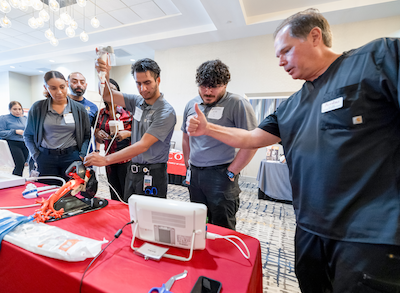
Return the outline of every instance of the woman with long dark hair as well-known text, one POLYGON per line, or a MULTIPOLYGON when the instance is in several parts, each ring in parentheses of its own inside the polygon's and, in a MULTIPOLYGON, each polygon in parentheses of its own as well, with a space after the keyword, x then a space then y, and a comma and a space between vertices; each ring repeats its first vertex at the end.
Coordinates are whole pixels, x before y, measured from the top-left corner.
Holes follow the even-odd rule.
POLYGON ((85 157, 89 142, 90 136, 90 124, 88 115, 84 107, 67 96, 68 83, 63 75, 57 71, 49 71, 44 76, 44 87, 47 93, 47 98, 36 102, 29 111, 27 125, 24 134, 25 142, 33 159, 37 165, 40 176, 57 176, 69 179, 65 174, 65 171, 71 163, 85 157))
POLYGON ((15 167, 12 174, 22 176, 24 167, 28 157, 29 153, 27 148, 25 145, 23 137, 24 130, 27 122, 27 118, 23 114, 23 109, 21 103, 17 101, 13 101, 9 103, 9 108, 10 114, 0 116, 0 138, 7 141, 14 161, 15 167))

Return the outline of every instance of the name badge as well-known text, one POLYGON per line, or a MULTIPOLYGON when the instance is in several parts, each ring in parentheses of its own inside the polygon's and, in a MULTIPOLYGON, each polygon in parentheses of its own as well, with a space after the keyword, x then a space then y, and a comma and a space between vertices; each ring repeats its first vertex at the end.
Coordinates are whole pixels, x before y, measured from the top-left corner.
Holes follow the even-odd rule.
POLYGON ((74 120, 72 113, 67 113, 62 116, 64 116, 64 120, 66 124, 73 124, 75 123, 74 120))
POLYGON ((210 111, 208 115, 209 120, 210 119, 214 119, 217 120, 221 119, 223 113, 224 107, 213 107, 210 111))
POLYGON ((145 188, 147 187, 151 187, 152 185, 152 176, 150 175, 144 175, 144 181, 143 181, 144 183, 143 190, 147 189, 145 188))
POLYGON ((323 103, 321 107, 321 113, 324 113, 338 109, 343 107, 343 97, 340 97, 333 100, 323 103))
POLYGON ((141 108, 137 107, 135 108, 135 112, 133 117, 135 120, 140 122, 142 116, 143 110, 141 108))
POLYGON ((186 184, 190 185, 191 174, 191 170, 189 169, 187 169, 186 177, 185 180, 186 184))

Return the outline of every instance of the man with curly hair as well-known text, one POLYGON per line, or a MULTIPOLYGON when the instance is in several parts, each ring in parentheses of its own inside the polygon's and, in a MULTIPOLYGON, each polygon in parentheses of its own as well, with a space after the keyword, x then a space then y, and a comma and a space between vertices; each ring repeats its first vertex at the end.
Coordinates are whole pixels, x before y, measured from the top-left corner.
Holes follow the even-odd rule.
POLYGON ((205 203, 208 209, 208 222, 235 230, 236 220, 235 216, 239 206, 239 197, 240 189, 238 183, 238 174, 249 162, 255 154, 256 149, 242 149, 237 152, 235 148, 208 136, 194 137, 189 137, 186 131, 186 121, 188 117, 196 114, 194 106, 197 102, 200 106, 201 110, 206 116, 207 120, 219 125, 230 127, 234 127, 251 130, 258 126, 252 107, 248 101, 239 95, 230 93, 225 90, 230 79, 230 73, 228 67, 218 59, 204 62, 197 70, 196 79, 199 95, 190 101, 186 106, 184 113, 182 129, 183 133, 183 150, 185 163, 188 170, 187 182, 190 176, 189 190, 191 202, 205 203))

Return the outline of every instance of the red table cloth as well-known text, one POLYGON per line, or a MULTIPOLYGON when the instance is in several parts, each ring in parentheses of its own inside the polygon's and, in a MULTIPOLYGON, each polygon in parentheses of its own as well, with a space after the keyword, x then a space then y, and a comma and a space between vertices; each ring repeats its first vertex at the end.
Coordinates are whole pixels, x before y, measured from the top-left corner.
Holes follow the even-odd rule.
MULTIPOLYGON (((84 277, 82 292, 127 292, 134 293, 147 292, 154 286, 158 287, 167 282, 170 277, 187 270, 188 274, 186 278, 176 281, 170 291, 176 293, 189 293, 199 276, 205 276, 222 282, 222 292, 243 292, 253 293, 262 292, 262 275, 260 243, 257 239, 228 229, 208 224, 208 231, 222 235, 237 235, 245 242, 249 249, 251 256, 249 260, 245 259, 234 245, 223 239, 207 240, 205 250, 195 250, 191 261, 185 262, 163 258, 159 261, 147 260, 133 253, 130 247, 132 236, 131 226, 125 227, 121 236, 112 243, 94 263, 84 277)), ((0 292, 16 293, 21 292, 50 292, 65 293, 79 292, 80 281, 84 271, 92 259, 88 259, 81 262, 69 262, 57 260, 32 253, 7 242, 3 241, 0 252, 0 292)), ((53 225, 79 235, 99 240, 107 239, 111 241, 117 231, 130 221, 128 206, 117 201, 109 200, 109 205, 102 209, 47 224, 53 225)), ((24 199, 21 194, 25 187, 21 186, 0 190, 0 207, 33 204, 33 199, 24 199)), ((12 212, 30 216, 36 208, 12 209, 12 212)), ((183 249, 171 248, 168 253, 187 256, 189 251, 183 249)), ((136 239, 135 246, 140 246, 142 242, 136 239)))

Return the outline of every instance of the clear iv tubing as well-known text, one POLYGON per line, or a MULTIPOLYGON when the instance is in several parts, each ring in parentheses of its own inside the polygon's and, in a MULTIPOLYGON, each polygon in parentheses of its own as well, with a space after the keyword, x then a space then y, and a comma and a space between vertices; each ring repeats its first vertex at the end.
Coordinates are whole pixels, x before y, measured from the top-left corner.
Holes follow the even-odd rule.
MULTIPOLYGON (((91 132, 91 137, 90 141, 93 141, 94 134, 96 129, 100 113, 100 111, 98 111, 95 122, 93 131, 92 129, 91 132)), ((112 109, 115 109, 114 108, 114 103, 112 91, 109 85, 109 84, 108 80, 105 80, 105 84, 106 84, 109 90, 111 101, 112 109)), ((109 144, 109 146, 105 153, 106 156, 108 152, 118 133, 116 132, 113 137, 109 144)), ((98 109, 101 105, 101 102, 104 102, 103 96, 104 94, 104 90, 101 90, 101 94, 102 93, 99 105, 98 109)), ((89 154, 90 148, 89 146, 87 150, 86 156, 89 154)), ((114 110, 112 110, 113 116, 115 121, 115 114, 114 110)), ((95 146, 93 146, 93 149, 95 149, 95 146)))
MULTIPOLYGON (((98 107, 100 110, 101 102, 104 102, 103 95, 104 97, 104 91, 105 85, 103 85, 103 79, 109 90, 111 101, 113 112, 114 119, 115 121, 114 105, 112 92, 110 88, 108 80, 105 77, 105 72, 99 72, 98 77, 99 75, 100 83, 100 91, 101 99, 99 103, 99 107, 98 107)), ((100 111, 98 111, 94 125, 93 132, 91 129, 91 136, 90 140, 92 143, 99 117, 100 111)), ((110 59, 108 53, 105 53, 101 54, 99 58, 100 58, 108 63, 110 63, 110 59)), ((110 144, 109 143, 109 147, 105 153, 106 156, 108 152, 110 147, 114 140, 117 134, 117 132, 116 132, 110 144)), ((89 146, 87 150, 86 156, 89 154, 90 148, 89 146)), ((95 145, 93 145, 93 149, 95 149, 95 145)))
POLYGON ((66 184, 66 182, 63 178, 55 176, 41 176, 37 177, 29 177, 24 180, 29 181, 35 181, 41 179, 51 179, 60 180, 62 183, 61 187, 62 186, 65 184, 66 184))

